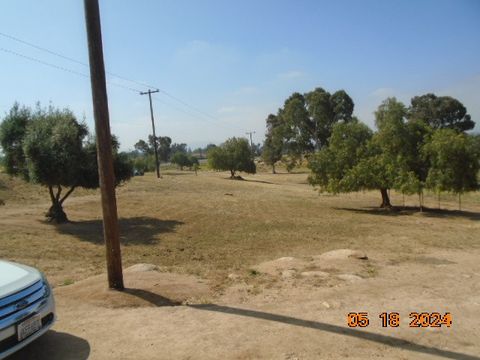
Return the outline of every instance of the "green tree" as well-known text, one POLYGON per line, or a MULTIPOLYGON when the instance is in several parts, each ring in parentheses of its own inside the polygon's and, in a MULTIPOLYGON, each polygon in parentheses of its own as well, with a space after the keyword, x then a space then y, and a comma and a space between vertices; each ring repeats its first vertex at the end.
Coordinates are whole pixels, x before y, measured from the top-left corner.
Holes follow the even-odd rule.
POLYGON ((185 153, 186 155, 187 151, 187 144, 183 143, 173 143, 171 146, 171 156, 178 152, 185 153))
POLYGON ((172 157, 171 162, 179 167, 181 171, 185 167, 192 168, 193 165, 196 164, 198 165, 198 160, 196 157, 192 156, 180 151, 179 151, 172 155, 172 157))
POLYGON ((425 144, 423 151, 424 155, 429 159, 431 164, 426 181, 428 187, 435 191, 447 191, 459 194, 459 200, 461 195, 465 192, 479 190, 478 176, 480 168, 480 153, 476 140, 473 136, 462 133, 459 133, 452 129, 441 129, 434 132, 429 142, 425 144))
POLYGON ((199 161, 197 157, 191 154, 188 155, 189 164, 189 168, 192 169, 196 164, 197 166, 197 170, 199 167, 199 161))
POLYGON ((421 96, 416 96, 411 99, 411 106, 409 110, 409 117, 410 119, 424 122, 434 129, 450 128, 460 132, 469 130, 474 128, 475 124, 472 120, 465 107, 459 100, 449 96, 442 96, 438 97, 433 94, 429 93, 421 96))
POLYGON ((413 182, 417 177, 417 173, 410 168, 418 155, 416 142, 423 138, 417 135, 417 128, 406 123, 407 108, 394 98, 389 98, 381 104, 375 114, 378 131, 374 134, 354 117, 348 122, 342 122, 336 124, 328 146, 309 159, 311 171, 310 182, 329 192, 346 192, 364 190, 379 190, 382 197, 381 207, 391 207, 388 190, 392 188, 398 188, 405 192, 410 191, 420 191, 420 181, 413 182))
MULTIPOLYGON (((25 131, 22 137, 16 138, 23 151, 23 157, 18 158, 7 171, 13 175, 23 175, 28 181, 47 186, 52 204, 46 215, 50 220, 60 223, 69 221, 63 209, 63 203, 77 187, 95 188, 99 186, 95 144, 88 137, 88 129, 84 124, 80 124, 70 110, 66 109, 62 110, 51 107, 44 109, 38 107, 35 112, 30 112, 25 131), (69 189, 63 194, 64 188, 69 189)), ((132 174, 132 166, 125 156, 118 154, 118 142, 114 137, 111 144, 114 151, 114 161, 117 184, 130 178, 132 174)), ((8 126, 3 127, 3 122, 0 131, 0 137, 8 142, 8 137, 11 133, 8 126)), ((4 147, 2 142, 3 151, 10 155, 11 147, 4 147)), ((12 151, 18 151, 15 147, 12 151)))
MULTIPOLYGON (((317 88, 305 94, 295 93, 286 99, 282 108, 280 108, 276 116, 277 120, 281 125, 277 128, 281 129, 283 156, 282 160, 289 171, 302 162, 304 158, 328 145, 328 141, 332 133, 334 125, 339 122, 350 122, 354 107, 353 101, 343 89, 332 94, 321 88, 317 88)), ((267 131, 265 142, 267 149, 265 158, 269 162, 278 156, 276 137, 270 136, 267 131)))
POLYGON ((336 91, 333 95, 321 88, 317 88, 305 95, 307 111, 308 111, 308 120, 303 124, 305 131, 309 134, 312 145, 318 150, 327 145, 332 132, 334 124, 340 121, 347 122, 351 120, 354 106, 353 101, 344 90, 336 91))
POLYGON ((300 162, 303 154, 313 151, 313 146, 307 126, 309 119, 308 112, 306 108, 305 99, 303 95, 298 93, 294 93, 286 100, 282 109, 279 109, 277 116, 282 125, 282 130, 284 146, 284 152, 288 161, 287 166, 288 172, 300 162))
POLYGON ((339 123, 334 126, 329 146, 323 148, 318 152, 312 155, 309 159, 308 165, 312 172, 309 178, 309 182, 314 186, 318 187, 321 192, 339 193, 344 192, 356 191, 361 188, 361 184, 356 182, 353 178, 346 182, 345 179, 353 167, 357 165, 366 155, 368 148, 368 143, 372 136, 372 131, 364 124, 354 118, 348 123, 339 123))
POLYGON ((167 162, 170 157, 171 151, 171 146, 172 140, 169 136, 165 136, 163 137, 158 137, 157 143, 158 145, 158 152, 159 160, 162 161, 167 162))
POLYGON ((339 90, 331 95, 330 100, 331 105, 334 116, 335 122, 341 121, 346 122, 351 121, 354 108, 354 103, 351 97, 343 90, 339 90))
POLYGON ((394 98, 388 98, 380 105, 375 113, 378 131, 373 140, 378 148, 379 159, 382 161, 389 176, 388 189, 393 188, 405 194, 415 194, 419 195, 420 210, 423 205, 423 192, 428 171, 430 165, 427 159, 421 155, 421 150, 432 132, 432 128, 425 122, 412 119, 408 119, 409 111, 404 104, 398 101, 394 98))
POLYGON ((380 105, 375 113, 375 120, 378 131, 372 135, 361 129, 362 127, 355 118, 346 123, 337 123, 329 140, 329 145, 309 158, 309 166, 312 171, 310 178, 311 184, 319 187, 321 191, 335 192, 346 192, 362 190, 380 190, 382 197, 381 207, 391 207, 388 189, 395 189, 404 193, 419 195, 420 207, 422 207, 423 191, 425 187, 440 191, 451 191, 459 194, 478 188, 477 174, 479 170, 479 152, 477 138, 460 132, 459 128, 435 130, 431 123, 412 117, 405 105, 393 98, 388 98, 380 105))
POLYGON ((4 164, 6 172, 12 175, 19 175, 27 178, 28 174, 26 173, 25 158, 22 145, 22 141, 25 136, 27 126, 31 118, 31 111, 30 109, 15 103, 12 107, 0 126, 0 145, 2 148, 5 155, 4 158, 4 164))
POLYGON ((283 145, 283 132, 282 125, 278 117, 272 114, 270 114, 267 119, 267 131, 262 151, 262 158, 266 164, 272 166, 272 173, 275 174, 275 163, 282 159, 283 145))
POLYGON ((147 142, 141 139, 134 145, 135 150, 139 152, 144 155, 148 155, 153 154, 153 148, 151 148, 147 142))
POLYGON ((256 167, 253 158, 253 154, 247 139, 234 137, 229 139, 221 145, 210 149, 208 153, 208 163, 211 168, 217 170, 230 171, 232 180, 235 177, 236 172, 241 171, 253 174, 256 172, 256 167))

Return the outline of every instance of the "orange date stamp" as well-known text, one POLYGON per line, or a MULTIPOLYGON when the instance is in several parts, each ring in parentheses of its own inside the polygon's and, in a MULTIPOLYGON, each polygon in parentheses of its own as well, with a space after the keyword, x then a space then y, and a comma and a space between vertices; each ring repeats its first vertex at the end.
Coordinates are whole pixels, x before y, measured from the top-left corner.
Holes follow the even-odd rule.
MULTIPOLYGON (((414 328, 429 328, 451 327, 453 322, 452 314, 448 312, 442 314, 438 312, 410 312, 408 317, 409 321, 408 326, 414 328)), ((368 327, 370 324, 370 320, 368 312, 350 312, 347 316, 347 325, 350 327, 368 327)), ((378 316, 382 327, 390 327, 395 328, 400 326, 401 322, 401 315, 397 312, 383 312, 378 316)))

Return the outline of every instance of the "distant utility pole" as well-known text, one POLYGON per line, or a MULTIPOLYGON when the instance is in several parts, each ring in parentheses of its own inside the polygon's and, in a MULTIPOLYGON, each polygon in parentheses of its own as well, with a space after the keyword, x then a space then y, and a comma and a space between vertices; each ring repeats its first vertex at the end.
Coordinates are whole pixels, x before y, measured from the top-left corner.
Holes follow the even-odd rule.
POLYGON ((250 131, 252 132, 246 132, 246 135, 249 135, 250 139, 250 142, 252 151, 254 150, 253 146, 252 135, 256 133, 255 131, 250 131))
POLYGON ((153 135, 154 151, 155 155, 156 167, 157 178, 160 178, 160 173, 158 156, 157 143, 155 129, 152 101, 151 94, 159 92, 159 90, 153 90, 153 91, 149 89, 147 92, 140 92, 140 95, 144 95, 148 94, 149 95, 149 99, 151 116, 152 129, 153 135))
POLYGON ((115 191, 115 179, 113 163, 111 134, 110 132, 109 115, 102 40, 98 0, 84 0, 85 16, 88 44, 91 83, 96 135, 98 168, 103 217, 103 229, 106 248, 106 256, 109 288, 121 290, 124 289, 117 211, 115 191))

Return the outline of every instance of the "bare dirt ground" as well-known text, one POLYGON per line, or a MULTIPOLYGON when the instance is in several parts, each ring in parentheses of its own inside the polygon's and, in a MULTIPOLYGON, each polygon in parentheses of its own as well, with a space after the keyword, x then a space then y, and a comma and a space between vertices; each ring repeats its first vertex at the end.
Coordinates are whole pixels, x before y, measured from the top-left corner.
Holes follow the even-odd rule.
MULTIPOLYGON (((59 226, 44 223, 42 216, 47 200, 37 188, 20 188, 18 184, 7 184, 14 190, 2 193, 6 204, 0 207, 0 257, 31 264, 44 270, 54 286, 59 320, 51 331, 11 359, 329 359, 342 358, 365 359, 480 359, 479 327, 480 299, 480 201, 477 193, 463 199, 464 212, 455 211, 456 198, 442 198, 442 211, 431 210, 420 213, 413 208, 417 199, 408 197, 405 210, 392 212, 377 211, 379 195, 375 193, 319 196, 306 183, 306 174, 261 174, 247 177, 247 181, 228 181, 223 173, 200 172, 197 177, 189 173, 171 172, 158 182, 151 175, 135 179, 117 192, 121 220, 126 292, 107 291, 104 270, 104 248, 101 237, 100 209, 97 192, 81 192, 67 202, 66 210, 73 223, 59 226), (409 328, 409 312, 451 312, 453 320, 452 327, 409 328), (347 313, 367 311, 371 324, 363 328, 347 326, 347 313), (381 327, 381 312, 399 312, 400 327, 381 327)), ((437 198, 426 196, 427 207, 437 207, 437 198)), ((402 196, 393 194, 394 203, 402 205, 402 196)))

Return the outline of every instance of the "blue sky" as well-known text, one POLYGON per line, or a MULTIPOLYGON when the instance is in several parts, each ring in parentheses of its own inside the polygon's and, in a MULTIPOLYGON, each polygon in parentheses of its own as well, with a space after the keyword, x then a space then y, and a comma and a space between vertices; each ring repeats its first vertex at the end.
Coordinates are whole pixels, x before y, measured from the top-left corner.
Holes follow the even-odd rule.
MULTIPOLYGON (((186 106, 162 93, 156 95, 154 106, 158 134, 171 136, 174 142, 185 142, 194 147, 210 142, 219 143, 232 136, 245 136, 246 131, 256 131, 254 142, 262 142, 265 129, 265 118, 280 107, 293 91, 305 92, 320 86, 332 92, 344 88, 355 101, 355 114, 368 125, 373 126, 373 111, 387 96, 395 96, 408 104, 411 97, 429 92, 454 96, 464 103, 475 122, 480 119, 480 1, 441 0, 383 1, 230 0, 100 0, 105 58, 107 71, 156 86, 190 105, 186 106)), ((11 51, 81 73, 88 74, 88 68, 0 36, 0 115, 4 115, 15 101, 28 105, 38 102, 70 108, 93 129, 92 109, 89 80, 82 76, 52 68, 5 51, 11 51)), ((13 36, 83 62, 88 62, 82 0, 18 0, 3 3, 0 15, 0 33, 13 36)), ((119 136, 123 149, 131 149, 136 141, 150 134, 148 99, 119 86, 108 85, 112 131, 119 136)), ((109 82, 141 90, 147 88, 110 76, 109 82)))

